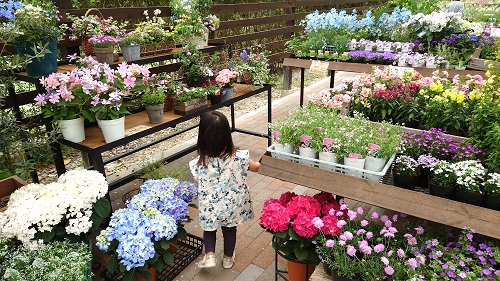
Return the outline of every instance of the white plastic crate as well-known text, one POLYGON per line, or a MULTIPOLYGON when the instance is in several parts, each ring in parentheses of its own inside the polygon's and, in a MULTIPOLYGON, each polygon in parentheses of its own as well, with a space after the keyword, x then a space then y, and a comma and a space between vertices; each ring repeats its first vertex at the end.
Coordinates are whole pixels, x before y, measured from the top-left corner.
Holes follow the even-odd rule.
POLYGON ((332 171, 357 177, 377 182, 381 182, 382 178, 387 172, 395 158, 395 154, 392 155, 387 162, 381 172, 376 172, 372 171, 343 165, 343 164, 329 162, 311 158, 301 156, 297 154, 292 154, 275 150, 274 144, 267 148, 267 151, 271 153, 271 156, 275 158, 294 162, 330 171, 332 171))

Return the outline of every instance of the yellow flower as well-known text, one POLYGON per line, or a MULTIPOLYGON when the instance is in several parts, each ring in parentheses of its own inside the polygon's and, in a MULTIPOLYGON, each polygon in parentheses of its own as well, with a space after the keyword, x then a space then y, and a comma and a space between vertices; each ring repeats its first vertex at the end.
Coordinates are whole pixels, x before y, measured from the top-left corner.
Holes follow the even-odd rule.
POLYGON ((485 75, 486 77, 490 77, 491 75, 490 71, 488 71, 490 70, 486 71, 485 75))
POLYGON ((443 85, 439 83, 433 82, 429 87, 430 90, 433 91, 438 92, 442 92, 443 90, 443 85))
POLYGON ((456 102, 459 103, 463 103, 465 99, 465 93, 463 92, 459 92, 456 96, 456 102))

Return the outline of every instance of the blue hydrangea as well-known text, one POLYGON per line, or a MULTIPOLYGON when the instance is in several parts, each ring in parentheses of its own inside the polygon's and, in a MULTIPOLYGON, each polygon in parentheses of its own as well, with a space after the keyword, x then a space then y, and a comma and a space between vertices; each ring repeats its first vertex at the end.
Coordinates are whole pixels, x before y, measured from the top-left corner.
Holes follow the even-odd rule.
POLYGON ((178 197, 172 196, 170 197, 165 197, 161 199, 161 200, 157 202, 157 209, 163 214, 168 214, 172 216, 175 220, 178 223, 186 221, 186 218, 188 210, 188 205, 185 201, 178 197))
POLYGON ((198 187, 196 183, 187 181, 181 181, 178 185, 176 191, 175 190, 175 195, 179 197, 183 200, 188 203, 192 202, 193 200, 197 198, 198 191, 198 187))
POLYGON ((0 18, 5 18, 9 20, 10 21, 14 21, 15 17, 15 11, 23 6, 21 2, 10 0, 6 1, 4 0, 0 2, 0 18))

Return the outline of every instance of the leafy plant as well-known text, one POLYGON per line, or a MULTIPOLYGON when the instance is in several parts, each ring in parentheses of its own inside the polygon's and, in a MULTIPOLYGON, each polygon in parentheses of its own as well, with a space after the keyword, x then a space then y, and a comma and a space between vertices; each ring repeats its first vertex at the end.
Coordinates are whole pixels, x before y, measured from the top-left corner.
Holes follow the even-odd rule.
POLYGON ((164 103, 166 95, 167 90, 165 86, 158 86, 142 94, 141 98, 144 105, 159 105, 164 103))
POLYGON ((206 98, 207 96, 207 92, 204 88, 200 87, 195 87, 193 88, 183 88, 183 90, 177 93, 173 96, 174 100, 180 102, 186 102, 195 99, 202 98, 206 98))

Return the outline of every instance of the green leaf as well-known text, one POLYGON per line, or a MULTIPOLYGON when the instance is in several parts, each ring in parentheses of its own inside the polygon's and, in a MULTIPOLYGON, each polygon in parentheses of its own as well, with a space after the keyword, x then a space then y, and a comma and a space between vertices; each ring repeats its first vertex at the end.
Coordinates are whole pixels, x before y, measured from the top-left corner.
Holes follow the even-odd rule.
POLYGON ((103 198, 98 199, 94 205, 93 208, 96 213, 102 218, 104 218, 108 217, 111 212, 111 206, 110 201, 105 197, 101 197, 103 198))
POLYGON ((54 235, 54 231, 50 231, 50 232, 45 231, 45 232, 40 233, 40 238, 44 240, 42 241, 48 242, 52 240, 55 234, 54 235))
POLYGON ((306 260, 308 258, 309 254, 307 250, 299 248, 295 248, 294 251, 295 256, 300 260, 306 260))
POLYGON ((153 278, 151 274, 147 271, 139 271, 139 274, 143 277, 145 281, 153 281, 153 278))
POLYGON ((170 248, 170 242, 169 242, 166 240, 161 240, 160 242, 161 248, 166 250, 170 248))
POLYGON ((137 277, 135 268, 131 269, 133 270, 127 271, 125 273, 123 279, 123 281, 138 281, 138 279, 137 277))
POLYGON ((107 267, 107 268, 110 273, 114 273, 117 269, 118 265, 117 256, 116 252, 115 254, 113 254, 108 262, 107 267))
POLYGON ((179 226, 178 231, 177 237, 181 240, 186 240, 187 238, 187 232, 184 227, 180 227, 179 226))
POLYGON ((99 228, 103 221, 103 218, 99 217, 94 211, 91 216, 92 226, 89 231, 89 232, 93 232, 95 231, 99 228))
POLYGON ((293 230, 294 229, 290 227, 288 232, 292 240, 300 241, 301 239, 301 237, 293 230))
POLYGON ((174 261, 174 257, 173 253, 169 252, 167 252, 167 253, 163 255, 163 261, 168 265, 172 265, 174 261))
POLYGON ((287 237, 288 233, 288 232, 286 229, 285 231, 273 233, 275 234, 273 235, 279 238, 285 239, 287 237))
POLYGON ((155 268, 157 272, 161 272, 163 268, 163 266, 164 264, 162 259, 157 259, 156 261, 151 263, 151 265, 155 268))

